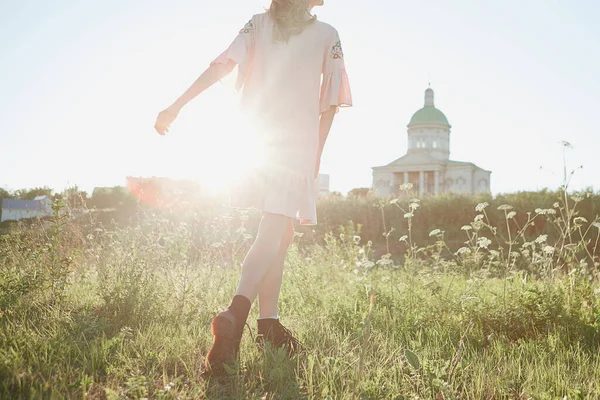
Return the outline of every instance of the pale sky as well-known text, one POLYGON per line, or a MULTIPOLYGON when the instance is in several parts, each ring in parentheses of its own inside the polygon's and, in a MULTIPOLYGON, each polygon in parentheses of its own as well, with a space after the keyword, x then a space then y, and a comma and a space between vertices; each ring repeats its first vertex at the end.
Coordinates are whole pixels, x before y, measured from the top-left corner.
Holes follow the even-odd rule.
MULTIPOLYGON (((600 128, 596 117, 600 114, 600 2, 592 0, 510 0, 498 1, 462 0, 377 1, 327 0, 325 7, 314 9, 319 19, 335 26, 341 35, 355 107, 339 111, 322 159, 322 171, 331 175, 331 189, 343 192, 373 184, 371 167, 385 165, 406 153, 406 126, 414 112, 423 106, 423 95, 429 81, 435 92, 436 107, 443 111, 451 123, 451 160, 470 161, 492 172, 492 193, 558 187, 562 174, 562 140, 570 142, 575 148, 567 153, 569 167, 584 166, 573 178, 573 188, 600 187, 600 128)), ((225 85, 217 84, 186 107, 168 137, 160 137, 152 130, 157 113, 176 99, 227 46, 250 17, 268 7, 268 0, 120 0, 0 0, 0 107, 2 163, 0 170, 0 187, 14 189, 47 185, 59 190, 74 183, 89 191, 95 186, 124 185, 126 175, 208 179, 239 166, 239 153, 228 150, 230 143, 243 143, 244 127, 240 125, 237 108, 238 95, 225 85)))

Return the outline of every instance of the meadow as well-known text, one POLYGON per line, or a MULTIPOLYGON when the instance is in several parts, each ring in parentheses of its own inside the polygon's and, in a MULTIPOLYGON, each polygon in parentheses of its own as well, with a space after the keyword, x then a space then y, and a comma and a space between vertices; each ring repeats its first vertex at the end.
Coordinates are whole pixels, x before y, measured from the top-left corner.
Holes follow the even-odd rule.
POLYGON ((250 315, 239 362, 226 378, 203 378, 200 370, 212 340, 209 328, 212 317, 227 306, 237 284, 241 261, 253 238, 257 213, 225 212, 217 207, 173 211, 136 206, 132 216, 116 221, 94 212, 73 219, 63 203, 55 202, 55 216, 48 221, 11 226, 10 233, 0 237, 0 399, 200 399, 600 399, 600 226, 597 194, 559 191, 489 198, 471 197, 440 197, 416 200, 407 186, 396 199, 323 199, 319 206, 320 227, 299 229, 287 259, 280 308, 282 322, 296 333, 305 350, 292 360, 273 348, 259 350, 254 342, 256 309, 250 315))

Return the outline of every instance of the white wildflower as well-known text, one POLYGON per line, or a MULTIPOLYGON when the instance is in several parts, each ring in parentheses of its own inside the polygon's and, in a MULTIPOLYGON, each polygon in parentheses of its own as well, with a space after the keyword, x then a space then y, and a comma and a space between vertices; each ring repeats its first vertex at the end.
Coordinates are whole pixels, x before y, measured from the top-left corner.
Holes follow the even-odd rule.
POLYGON ((477 241, 479 248, 483 248, 487 249, 492 242, 491 240, 485 237, 479 237, 477 241))
POLYGON ((467 247, 461 247, 456 251, 455 255, 470 254, 471 252, 471 250, 467 247))
POLYGON ((593 226, 599 229, 600 229, 600 222, 595 222, 591 225, 593 226))
POLYGON ((515 217, 517 213, 514 211, 512 211, 508 213, 506 217, 507 219, 511 219, 515 217))
POLYGON ((421 206, 417 203, 410 203, 409 205, 409 209, 412 211, 410 212, 414 211, 420 207, 421 206))
POLYGON ((491 250, 489 251, 491 256, 493 257, 491 258, 495 258, 499 257, 500 253, 498 251, 494 250, 491 250))
POLYGON ((546 254, 551 255, 554 253, 555 249, 553 246, 547 245, 543 248, 543 252, 546 254))
POLYGON ((393 199, 390 201, 390 204, 397 204, 399 201, 399 199, 397 198, 393 199))
POLYGON ((589 222, 583 217, 575 217, 573 221, 575 225, 579 225, 589 222))
POLYGON ((479 214, 475 216, 474 221, 482 221, 484 217, 484 215, 483 214, 479 214))
POLYGON ((361 238, 360 236, 355 235, 354 237, 353 235, 353 240, 355 244, 358 244, 360 242, 361 238))
POLYGON ((439 229, 435 229, 433 230, 429 233, 429 237, 435 236, 440 234, 441 232, 441 230, 439 229))
POLYGON ((413 217, 415 215, 411 212, 407 213, 405 213, 404 216, 405 219, 408 219, 413 217))
POLYGON ((413 186, 413 184, 411 183, 406 183, 401 185, 400 185, 399 189, 402 191, 408 191, 412 190, 413 186))
POLYGON ((468 225, 465 225, 461 227, 461 230, 466 231, 472 230, 473 229, 472 226, 468 225))
POLYGON ((559 208, 560 206, 558 202, 554 202, 556 203, 553 203, 553 207, 555 208, 559 208))
POLYGON ((478 212, 482 212, 485 208, 489 206, 490 205, 486 202, 482 202, 484 203, 479 203, 475 208, 476 211, 478 212))
POLYGON ((406 242, 408 238, 408 236, 406 235, 402 235, 404 236, 400 237, 399 241, 403 241, 406 242))
POLYGON ((513 206, 505 204, 501 205, 500 205, 497 209, 501 211, 505 211, 512 210, 513 208, 513 206))
POLYGON ((534 241, 539 244, 545 243, 547 241, 548 235, 546 234, 541 234, 543 235, 539 235, 534 241))

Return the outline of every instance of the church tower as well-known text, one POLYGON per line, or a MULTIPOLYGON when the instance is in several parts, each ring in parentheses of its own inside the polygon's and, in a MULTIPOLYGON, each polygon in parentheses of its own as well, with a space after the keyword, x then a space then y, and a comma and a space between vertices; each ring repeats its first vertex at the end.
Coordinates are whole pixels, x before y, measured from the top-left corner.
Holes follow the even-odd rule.
POLYGON ((417 152, 426 152, 437 160, 448 160, 450 153, 450 131, 451 127, 445 115, 438 109, 434 105, 434 91, 429 87, 425 92, 425 102, 424 107, 417 111, 412 117, 408 125, 408 153, 417 152))

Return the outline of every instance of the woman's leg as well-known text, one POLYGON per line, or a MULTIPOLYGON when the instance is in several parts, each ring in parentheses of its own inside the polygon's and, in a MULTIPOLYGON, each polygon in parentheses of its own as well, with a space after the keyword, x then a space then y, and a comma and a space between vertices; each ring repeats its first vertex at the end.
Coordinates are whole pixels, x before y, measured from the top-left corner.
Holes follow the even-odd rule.
POLYGON ((279 247, 279 250, 264 280, 259 292, 259 319, 268 318, 274 318, 278 317, 278 304, 281 286, 285 258, 289 247, 293 241, 294 235, 294 231, 293 222, 290 220, 286 231, 279 247))
POLYGON ((236 294, 227 310, 222 312, 213 319, 211 325, 214 341, 205 361, 207 371, 216 371, 223 372, 223 365, 235 359, 238 353, 243 330, 252 304, 256 297, 268 273, 280 252, 280 247, 283 242, 283 238, 291 218, 284 216, 264 213, 259 228, 257 238, 246 256, 242 268, 242 272, 236 294))
POLYGON ((255 300, 271 268, 281 257, 281 247, 284 243, 287 229, 289 231, 290 218, 286 216, 264 213, 260 223, 257 238, 248 253, 243 263, 241 276, 237 290, 236 295, 243 296, 247 298, 251 303, 255 300))

